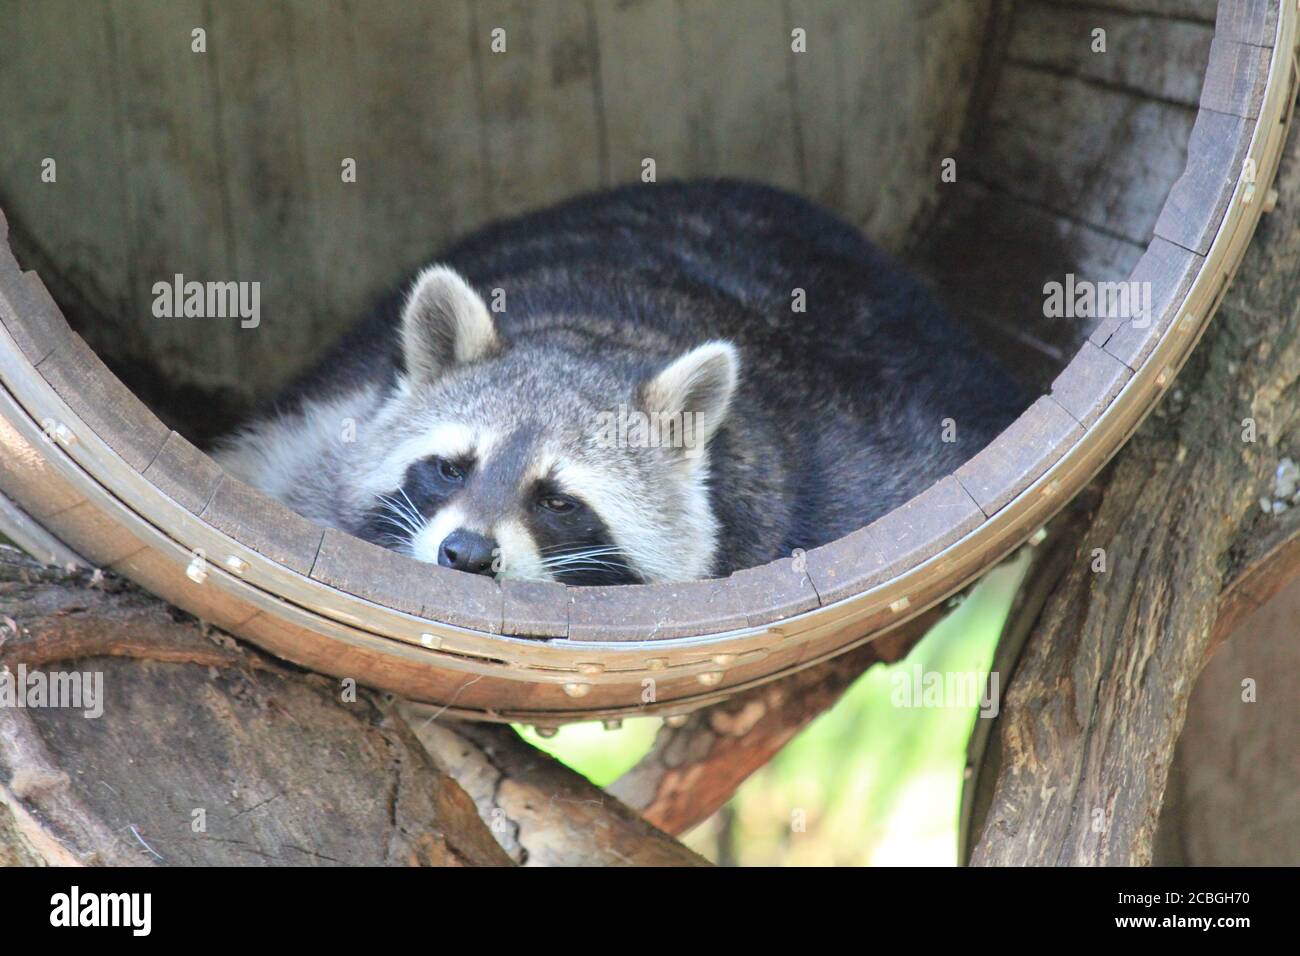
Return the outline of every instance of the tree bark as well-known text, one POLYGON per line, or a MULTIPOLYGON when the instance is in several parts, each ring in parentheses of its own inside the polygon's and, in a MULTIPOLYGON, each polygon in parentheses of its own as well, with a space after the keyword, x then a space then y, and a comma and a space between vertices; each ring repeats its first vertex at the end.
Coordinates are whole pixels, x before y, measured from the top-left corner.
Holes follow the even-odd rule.
POLYGON ((583 865, 696 866, 708 864, 702 857, 661 833, 636 812, 525 741, 508 727, 464 722, 444 723, 412 718, 412 727, 437 761, 465 787, 511 858, 522 864, 556 866, 583 865))
POLYGON ((1209 663, 1191 696, 1186 722, 1175 754, 1157 833, 1154 861, 1160 865, 1294 865, 1300 861, 1300 697, 1294 690, 1300 682, 1300 641, 1296 637, 1300 616, 1300 579, 1295 579, 1273 600, 1243 621, 1209 663))
POLYGON ((0 660, 11 683, 21 674, 102 674, 102 717, 86 717, 85 708, 0 706, 0 864, 509 865, 517 861, 699 863, 699 858, 607 797, 593 805, 583 803, 595 790, 584 780, 540 754, 526 760, 506 728, 444 729, 444 739, 456 741, 463 766, 501 764, 495 784, 500 808, 470 799, 479 779, 464 772, 464 787, 426 750, 392 698, 292 668, 252 650, 115 578, 43 567, 12 548, 0 546, 0 660), (582 802, 581 835, 556 848, 553 834, 574 826, 574 806, 557 798, 527 814, 507 797, 531 787, 582 802), (527 826, 500 825, 527 817, 527 826))
POLYGON ((972 857, 974 864, 1148 864, 1167 777, 1193 685, 1211 651, 1239 618, 1296 571, 1295 510, 1267 516, 1258 502, 1273 498, 1273 475, 1283 455, 1300 458, 1300 305, 1294 291, 1300 283, 1300 164, 1294 133, 1278 176, 1279 209, 1265 219, 1214 323, 1173 389, 1097 485, 1101 498, 1065 570, 1038 617, 1008 687, 997 732, 991 805, 972 857), (1096 548, 1105 552, 1106 571, 1093 573, 1096 548), (1246 441, 1247 418, 1255 422, 1258 438, 1246 441))

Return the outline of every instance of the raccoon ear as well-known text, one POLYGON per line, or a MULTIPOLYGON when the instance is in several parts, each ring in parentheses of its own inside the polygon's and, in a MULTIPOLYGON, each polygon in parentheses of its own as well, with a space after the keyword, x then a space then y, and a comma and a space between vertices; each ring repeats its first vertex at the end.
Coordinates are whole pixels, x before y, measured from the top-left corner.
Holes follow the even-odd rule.
POLYGON ((725 419, 739 379, 740 369, 739 352, 732 343, 725 341, 712 341, 699 346, 675 359, 641 387, 640 399, 645 411, 662 413, 674 421, 678 415, 692 414, 686 430, 688 457, 696 457, 689 452, 702 450, 713 437, 725 419))
POLYGON ((450 367, 485 357, 498 349, 500 344, 492 318, 483 300, 458 272, 448 267, 439 265, 426 268, 418 278, 407 300, 401 319, 402 358, 408 375, 416 382, 432 382, 450 367))

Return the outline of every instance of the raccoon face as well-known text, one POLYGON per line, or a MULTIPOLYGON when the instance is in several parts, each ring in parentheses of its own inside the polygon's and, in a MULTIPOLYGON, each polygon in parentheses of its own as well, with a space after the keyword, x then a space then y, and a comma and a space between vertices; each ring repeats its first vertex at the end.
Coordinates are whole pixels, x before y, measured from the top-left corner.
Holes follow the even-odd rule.
POLYGON ((714 566, 718 524, 708 497, 708 445, 723 423, 738 380, 739 363, 735 347, 725 342, 705 343, 667 363, 631 349, 595 348, 582 336, 523 334, 506 343, 481 298, 455 271, 435 266, 421 274, 403 312, 401 332, 405 370, 394 392, 358 436, 348 492, 357 535, 421 560, 473 573, 585 585, 691 580, 708 576, 714 566))

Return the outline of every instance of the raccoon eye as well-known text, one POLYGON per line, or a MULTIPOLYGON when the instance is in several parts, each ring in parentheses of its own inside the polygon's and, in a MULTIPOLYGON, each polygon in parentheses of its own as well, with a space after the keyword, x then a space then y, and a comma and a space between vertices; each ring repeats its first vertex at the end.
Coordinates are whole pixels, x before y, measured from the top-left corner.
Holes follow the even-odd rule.
POLYGON ((566 495, 554 494, 547 494, 538 499, 538 507, 556 514, 566 514, 571 513, 579 507, 579 501, 566 495))
POLYGON ((465 471, 460 467, 445 459, 439 458, 434 458, 433 464, 440 477, 449 482, 454 483, 458 483, 463 481, 465 477, 465 471))

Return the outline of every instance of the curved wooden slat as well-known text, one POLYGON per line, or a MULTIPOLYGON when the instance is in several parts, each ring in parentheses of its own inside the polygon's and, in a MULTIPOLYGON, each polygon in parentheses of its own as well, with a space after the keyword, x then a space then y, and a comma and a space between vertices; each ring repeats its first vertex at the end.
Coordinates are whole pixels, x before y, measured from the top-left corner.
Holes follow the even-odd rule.
POLYGON ((1050 396, 1043 396, 992 442, 953 474, 987 517, 993 515, 1045 473, 1048 467, 1060 458, 1083 434, 1083 427, 1050 396))
POLYGON ((1273 47, 1277 31, 1279 7, 1275 0, 1228 0, 1218 4, 1215 28, 1215 36, 1220 39, 1265 47, 1273 47))
POLYGON ((1051 389, 1051 397, 1086 429, 1095 423, 1102 412, 1114 399, 1132 376, 1131 369, 1090 341, 1085 341, 1080 351, 1055 380, 1051 389))
POLYGON ((131 575, 167 598, 302 665, 435 702, 457 715, 556 722, 582 716, 680 712, 840 653, 931 607, 1018 545, 1105 461, 1148 412, 1194 345, 1248 241, 1274 170, 1293 91, 1296 10, 1249 0, 1223 0, 1185 170, 1170 192, 1152 238, 1129 278, 1151 285, 1153 304, 1150 317, 1104 317, 1045 397, 967 465, 873 524, 839 541, 719 581, 614 589, 579 589, 495 582, 422 565, 306 521, 228 476, 149 413, 67 327, 40 280, 20 267, 0 242, 0 444, 45 462, 0 465, 0 489, 45 506, 41 524, 92 560, 131 575), (205 574, 186 573, 197 549, 204 552, 205 574), (43 438, 46 421, 65 430, 51 443, 43 438))
MULTIPOLYGON (((295 514, 251 487, 229 475, 224 475, 199 517, 207 523, 275 562, 303 574, 310 573, 320 548, 326 529, 295 514)), ((217 560, 225 560, 225 556, 217 556, 217 560)))

